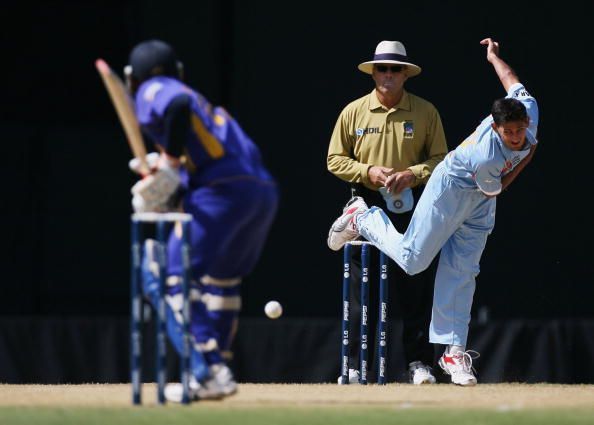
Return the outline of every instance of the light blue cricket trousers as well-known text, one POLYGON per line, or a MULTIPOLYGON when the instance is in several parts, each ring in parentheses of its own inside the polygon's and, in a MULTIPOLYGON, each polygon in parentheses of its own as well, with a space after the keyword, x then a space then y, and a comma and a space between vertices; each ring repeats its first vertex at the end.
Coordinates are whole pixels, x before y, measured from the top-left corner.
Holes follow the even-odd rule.
POLYGON ((441 162, 434 170, 415 209, 409 226, 404 235, 398 233, 382 209, 374 207, 358 217, 357 222, 360 234, 395 261, 407 274, 414 275, 426 269, 441 249, 435 284, 432 317, 429 333, 430 342, 439 344, 466 345, 476 278, 480 270, 479 263, 487 238, 494 226, 495 220, 496 198, 488 198, 477 189, 462 188, 456 185, 454 178, 445 174, 445 163, 441 162))

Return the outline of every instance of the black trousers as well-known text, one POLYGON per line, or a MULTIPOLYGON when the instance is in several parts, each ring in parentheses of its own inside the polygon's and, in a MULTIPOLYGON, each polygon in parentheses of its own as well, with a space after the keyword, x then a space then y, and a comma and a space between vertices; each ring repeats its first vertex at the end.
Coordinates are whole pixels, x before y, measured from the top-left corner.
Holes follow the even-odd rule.
MULTIPOLYGON (((388 320, 401 319, 402 323, 402 346, 405 364, 396 365, 393 358, 394 354, 388 349, 388 366, 387 375, 389 380, 405 381, 408 377, 408 363, 419 360, 432 367, 435 359, 434 345, 429 343, 429 327, 433 297, 434 282, 437 265, 437 258, 426 271, 410 277, 387 256, 388 261, 389 279, 388 291, 389 295, 388 308, 388 320)), ((370 290, 368 316, 368 381, 377 382, 377 336, 379 285, 379 251, 372 246, 370 250, 369 286, 370 290)), ((350 368, 359 369, 360 324, 361 306, 360 286, 361 268, 361 246, 353 246, 352 251, 350 289, 350 320, 350 368)), ((397 214, 388 211, 381 195, 360 185, 353 185, 352 194, 363 198, 369 207, 378 206, 384 210, 399 232, 404 233, 412 216, 412 212, 397 214)), ((392 339, 399 333, 389 325, 388 333, 388 348, 397 342, 392 339)), ((422 190, 416 187, 413 191, 415 204, 422 190)))

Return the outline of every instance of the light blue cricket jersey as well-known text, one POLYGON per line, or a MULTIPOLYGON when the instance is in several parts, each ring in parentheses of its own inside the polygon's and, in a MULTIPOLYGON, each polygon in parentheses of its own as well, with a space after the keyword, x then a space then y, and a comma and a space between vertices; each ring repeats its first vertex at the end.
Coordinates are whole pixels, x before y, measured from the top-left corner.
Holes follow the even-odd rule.
POLYGON ((505 146, 497 133, 490 125, 494 122, 491 115, 484 119, 474 132, 453 151, 448 154, 444 160, 447 174, 452 177, 457 185, 463 188, 476 188, 488 195, 498 195, 501 191, 501 177, 511 171, 530 151, 530 145, 537 144, 536 136, 539 116, 537 102, 527 91, 521 83, 516 83, 509 88, 506 98, 515 98, 523 103, 527 110, 530 121, 526 136, 529 143, 520 151, 512 151, 505 146))

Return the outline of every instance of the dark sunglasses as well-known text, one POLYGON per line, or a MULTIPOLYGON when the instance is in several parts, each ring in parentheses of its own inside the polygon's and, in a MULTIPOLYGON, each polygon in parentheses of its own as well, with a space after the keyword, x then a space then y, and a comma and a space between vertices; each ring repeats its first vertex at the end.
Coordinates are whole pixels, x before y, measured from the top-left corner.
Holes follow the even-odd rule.
POLYGON ((388 65, 376 65, 375 67, 378 72, 383 73, 387 72, 389 68, 390 72, 396 73, 401 72, 404 67, 400 65, 386 66, 388 65))

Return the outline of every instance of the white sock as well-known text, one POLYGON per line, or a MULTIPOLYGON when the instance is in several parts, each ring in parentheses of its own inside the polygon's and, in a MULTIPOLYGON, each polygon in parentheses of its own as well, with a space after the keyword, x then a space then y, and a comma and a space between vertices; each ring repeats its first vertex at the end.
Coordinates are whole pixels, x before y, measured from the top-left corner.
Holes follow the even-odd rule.
POLYGON ((461 345, 448 345, 447 349, 446 350, 446 354, 453 355, 457 354, 459 352, 465 352, 465 346, 461 345))

